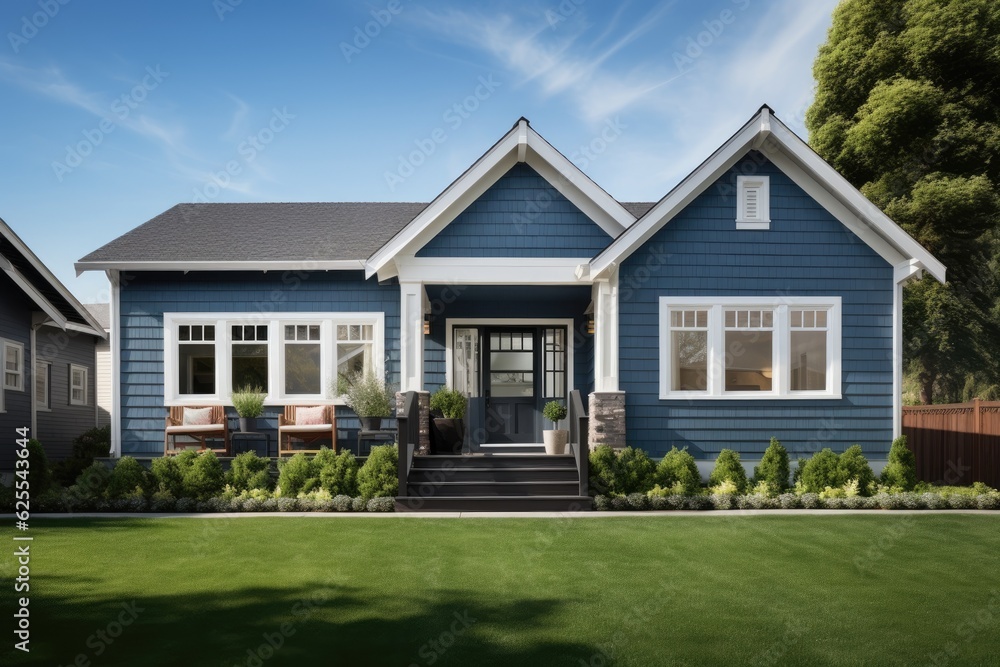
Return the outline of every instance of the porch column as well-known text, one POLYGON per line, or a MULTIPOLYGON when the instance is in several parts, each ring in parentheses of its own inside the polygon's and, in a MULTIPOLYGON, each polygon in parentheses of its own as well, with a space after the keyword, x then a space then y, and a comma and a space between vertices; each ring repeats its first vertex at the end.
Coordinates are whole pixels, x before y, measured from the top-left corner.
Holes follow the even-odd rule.
POLYGON ((595 322, 594 356, 595 390, 599 392, 618 392, 618 270, 614 269, 608 280, 597 282, 593 285, 594 318, 595 322))
POLYGON ((400 283, 401 294, 400 311, 400 392, 423 390, 423 350, 424 342, 423 325, 424 303, 425 297, 422 283, 408 283, 400 283))
POLYGON ((892 323, 893 327, 893 389, 893 399, 892 403, 893 413, 893 440, 902 434, 902 388, 903 366, 903 286, 913 280, 919 280, 922 275, 922 268, 917 260, 909 260, 894 266, 893 309, 892 323))

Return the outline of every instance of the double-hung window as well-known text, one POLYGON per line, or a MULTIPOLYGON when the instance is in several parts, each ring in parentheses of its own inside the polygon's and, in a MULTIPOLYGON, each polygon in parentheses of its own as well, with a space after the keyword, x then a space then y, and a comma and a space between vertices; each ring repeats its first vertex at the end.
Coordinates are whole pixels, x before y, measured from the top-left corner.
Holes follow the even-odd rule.
POLYGON ((3 381, 3 390, 23 391, 24 387, 24 348, 23 344, 11 341, 2 341, 3 363, 4 374, 3 381))
POLYGON ((89 371, 87 367, 81 366, 74 364, 69 364, 69 405, 75 405, 84 406, 88 405, 89 371))
POLYGON ((841 302, 839 297, 791 297, 765 298, 747 297, 717 298, 695 297, 660 297, 660 399, 682 399, 841 398, 841 302))
POLYGON ((42 361, 38 361, 35 365, 34 382, 34 386, 36 405, 39 410, 50 410, 50 377, 51 363, 42 361))
POLYGON ((272 405, 307 405, 317 402, 336 402, 335 385, 338 372, 364 371, 382 375, 384 354, 384 313, 286 313, 262 317, 260 313, 164 313, 164 340, 165 400, 168 405, 228 404, 232 392, 247 385, 261 387, 267 395, 266 402, 272 405))

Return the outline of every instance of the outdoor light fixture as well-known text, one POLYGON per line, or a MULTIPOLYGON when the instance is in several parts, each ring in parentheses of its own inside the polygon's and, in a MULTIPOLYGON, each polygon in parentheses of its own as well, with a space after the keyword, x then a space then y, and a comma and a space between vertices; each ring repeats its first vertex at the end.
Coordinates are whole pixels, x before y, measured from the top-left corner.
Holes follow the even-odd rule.
POLYGON ((587 325, 587 333, 591 335, 595 333, 595 322, 593 318, 592 318, 588 320, 587 325))
POLYGON ((423 334, 425 335, 429 335, 430 333, 430 320, 425 318, 423 322, 423 334))

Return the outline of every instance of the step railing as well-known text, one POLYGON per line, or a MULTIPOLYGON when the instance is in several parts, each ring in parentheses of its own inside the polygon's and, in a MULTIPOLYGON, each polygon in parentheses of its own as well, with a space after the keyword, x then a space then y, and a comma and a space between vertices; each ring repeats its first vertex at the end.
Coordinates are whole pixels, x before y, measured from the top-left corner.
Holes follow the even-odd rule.
POLYGON ((401 496, 406 495, 408 478, 412 466, 414 454, 419 447, 420 429, 419 401, 417 392, 411 391, 405 393, 402 413, 397 415, 398 469, 399 488, 397 494, 401 496))
POLYGON ((574 455, 579 478, 579 495, 585 497, 589 495, 589 419, 582 400, 581 392, 577 390, 572 390, 569 396, 569 408, 568 413, 570 429, 569 440, 570 448, 574 455))

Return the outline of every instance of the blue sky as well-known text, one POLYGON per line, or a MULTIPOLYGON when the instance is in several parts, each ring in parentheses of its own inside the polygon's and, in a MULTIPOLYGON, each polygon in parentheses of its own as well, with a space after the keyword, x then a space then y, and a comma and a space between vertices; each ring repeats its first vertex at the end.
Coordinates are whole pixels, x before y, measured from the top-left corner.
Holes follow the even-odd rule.
POLYGON ((155 3, 132 0, 7 0, 0 5, 0 93, 4 118, 0 147, 0 215, 83 302, 108 300, 104 275, 74 276, 73 261, 181 201, 430 201, 522 117, 620 201, 659 200, 766 102, 799 134, 806 137, 803 116, 813 96, 812 62, 829 26, 836 0, 703 0, 611 3, 586 0, 524 2, 412 2, 405 0, 358 2, 265 2, 261 0, 175 0, 155 3))

